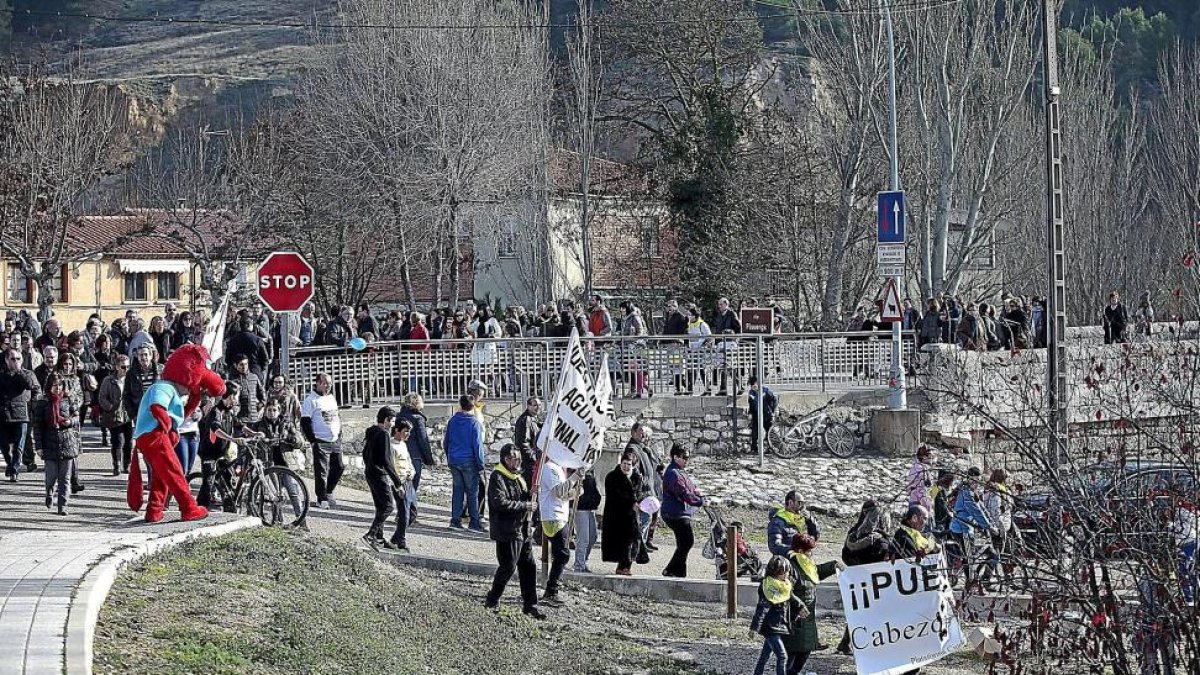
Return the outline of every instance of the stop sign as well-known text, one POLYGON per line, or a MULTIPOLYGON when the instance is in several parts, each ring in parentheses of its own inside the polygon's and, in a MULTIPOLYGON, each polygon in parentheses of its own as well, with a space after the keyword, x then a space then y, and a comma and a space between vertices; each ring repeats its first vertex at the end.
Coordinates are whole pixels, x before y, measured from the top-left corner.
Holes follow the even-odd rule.
POLYGON ((288 312, 297 311, 310 300, 313 294, 314 273, 312 268, 299 254, 288 252, 274 252, 269 255, 259 267, 257 273, 258 293, 265 305, 275 312, 288 312))

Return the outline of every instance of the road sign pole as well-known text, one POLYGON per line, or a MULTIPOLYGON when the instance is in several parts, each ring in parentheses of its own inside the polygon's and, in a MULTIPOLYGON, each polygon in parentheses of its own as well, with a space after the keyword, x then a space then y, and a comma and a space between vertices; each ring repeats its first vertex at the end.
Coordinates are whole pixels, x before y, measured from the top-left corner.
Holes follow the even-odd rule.
POLYGON ((289 381, 288 372, 290 352, 290 312, 284 312, 280 314, 280 351, 279 374, 289 381))
MULTIPOLYGON (((884 13, 889 51, 889 138, 891 146, 890 157, 890 185, 892 192, 901 190, 899 176, 895 57, 895 51, 892 18, 890 10, 890 0, 879 0, 884 13)), ((907 407, 905 379, 902 350, 902 321, 892 321, 892 352, 889 382, 888 406, 889 410, 903 410, 907 407)), ((902 277, 893 277, 892 282, 898 290, 902 289, 902 277)), ((892 222, 900 222, 898 217, 892 222)))

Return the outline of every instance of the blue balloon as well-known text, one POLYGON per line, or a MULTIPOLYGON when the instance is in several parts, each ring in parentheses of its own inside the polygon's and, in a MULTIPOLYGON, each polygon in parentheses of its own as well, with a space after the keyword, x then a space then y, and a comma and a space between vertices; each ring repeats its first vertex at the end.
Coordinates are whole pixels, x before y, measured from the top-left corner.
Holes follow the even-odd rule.
POLYGON ((360 337, 355 337, 349 341, 348 345, 353 349, 357 351, 361 351, 367 347, 367 341, 360 337))

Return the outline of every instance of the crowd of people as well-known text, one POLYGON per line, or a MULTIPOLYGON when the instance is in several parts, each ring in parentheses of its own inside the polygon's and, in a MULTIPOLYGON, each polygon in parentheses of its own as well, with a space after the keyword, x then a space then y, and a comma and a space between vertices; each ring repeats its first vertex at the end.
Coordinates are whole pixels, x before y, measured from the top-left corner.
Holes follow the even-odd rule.
MULTIPOLYGON (((1004 293, 997 303, 964 301, 960 295, 939 293, 918 309, 910 298, 903 301, 902 329, 916 331, 919 346, 936 343, 953 344, 964 349, 983 351, 1041 348, 1046 346, 1047 303, 1044 297, 1020 297, 1004 293)), ((1135 309, 1131 312, 1123 305, 1119 292, 1113 291, 1099 314, 1106 344, 1122 343, 1151 336, 1155 315, 1149 292, 1143 292, 1135 309)), ((866 308, 860 307, 845 329, 849 331, 864 331, 891 328, 891 323, 880 321, 877 312, 870 318, 866 308)))

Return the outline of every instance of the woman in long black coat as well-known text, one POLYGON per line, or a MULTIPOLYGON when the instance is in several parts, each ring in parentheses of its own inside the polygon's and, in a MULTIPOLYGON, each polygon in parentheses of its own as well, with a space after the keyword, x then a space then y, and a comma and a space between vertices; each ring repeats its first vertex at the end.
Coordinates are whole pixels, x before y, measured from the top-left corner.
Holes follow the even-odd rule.
POLYGON ((605 479, 605 503, 603 511, 603 537, 601 543, 602 561, 617 563, 615 574, 631 576, 631 567, 640 543, 638 523, 638 496, 645 492, 640 474, 633 468, 636 461, 633 451, 626 450, 622 455, 618 466, 608 473, 605 479))

